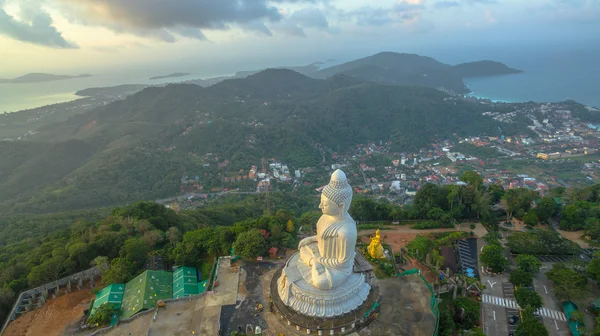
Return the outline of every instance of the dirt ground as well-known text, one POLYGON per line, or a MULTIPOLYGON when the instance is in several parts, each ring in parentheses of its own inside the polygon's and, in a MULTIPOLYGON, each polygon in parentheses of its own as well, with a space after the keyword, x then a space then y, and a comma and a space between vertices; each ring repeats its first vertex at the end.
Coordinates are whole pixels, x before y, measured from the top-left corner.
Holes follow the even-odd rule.
MULTIPOLYGON (((467 232, 473 231, 476 237, 480 238, 487 234, 487 230, 478 222, 475 229, 471 230, 469 224, 463 224, 458 230, 454 228, 426 229, 425 230, 411 229, 409 225, 403 226, 399 226, 393 225, 385 226, 386 230, 381 230, 380 233, 383 242, 389 244, 395 253, 400 251, 400 247, 405 247, 407 243, 415 239, 416 235, 428 235, 429 233, 450 232, 462 231, 467 232)), ((374 235, 376 230, 359 230, 358 235, 363 243, 370 243, 370 237, 374 235)))
POLYGON ((9 324, 4 334, 6 336, 32 336, 45 335, 43 336, 63 335, 67 326, 76 324, 83 316, 83 311, 89 307, 89 303, 94 296, 89 289, 76 291, 62 295, 54 299, 48 301, 43 307, 27 313, 21 316, 9 324))
POLYGON ((402 335, 421 336, 429 336, 433 334, 435 322, 435 319, 430 308, 430 301, 431 295, 429 290, 420 278, 415 275, 400 277, 395 277, 388 279, 378 281, 377 284, 380 288, 381 306, 380 316, 370 325, 359 332, 360 336, 398 336, 402 335))
POLYGON ((591 246, 582 238, 584 235, 584 230, 576 231, 573 232, 565 231, 557 229, 556 231, 562 236, 576 243, 582 248, 588 248, 591 246))

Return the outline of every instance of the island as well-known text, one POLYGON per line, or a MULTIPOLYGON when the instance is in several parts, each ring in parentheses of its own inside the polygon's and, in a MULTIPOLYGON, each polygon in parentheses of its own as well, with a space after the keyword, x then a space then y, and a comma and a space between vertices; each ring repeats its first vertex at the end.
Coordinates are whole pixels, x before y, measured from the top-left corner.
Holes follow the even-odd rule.
POLYGON ((191 74, 189 73, 181 73, 177 72, 167 75, 157 76, 149 78, 149 80, 155 80, 167 78, 181 77, 186 76, 191 74))
POLYGON ((16 84, 25 83, 32 83, 53 81, 70 79, 91 77, 91 74, 82 74, 74 76, 66 75, 57 75, 42 73, 28 73, 28 74, 18 77, 11 79, 0 79, 0 83, 16 84))
POLYGON ((465 78, 470 77, 481 77, 502 75, 511 74, 515 74, 523 72, 522 70, 515 69, 508 66, 502 63, 494 61, 486 60, 481 61, 471 62, 459 64, 452 67, 452 70, 461 77, 465 78))

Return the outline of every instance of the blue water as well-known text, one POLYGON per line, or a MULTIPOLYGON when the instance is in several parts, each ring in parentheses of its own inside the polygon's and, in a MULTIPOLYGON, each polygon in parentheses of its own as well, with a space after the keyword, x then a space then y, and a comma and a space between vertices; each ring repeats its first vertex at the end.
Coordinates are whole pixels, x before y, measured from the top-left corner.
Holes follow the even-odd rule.
MULTIPOLYGON (((399 52, 412 52, 431 57, 448 64, 456 64, 469 61, 486 60, 501 61, 509 66, 525 71, 521 74, 480 78, 470 78, 465 80, 465 84, 469 86, 474 96, 509 102, 530 101, 551 102, 569 99, 600 108, 600 48, 591 46, 584 49, 566 45, 549 47, 530 46, 526 47, 488 47, 476 46, 466 47, 462 45, 454 47, 443 46, 409 50, 393 50, 399 52)), ((74 92, 85 88, 137 83, 142 84, 168 82, 176 82, 193 78, 223 75, 209 72, 205 69, 196 69, 191 68, 179 68, 175 70, 194 72, 190 76, 153 81, 149 81, 148 77, 174 71, 153 69, 144 71, 123 71, 116 73, 95 73, 94 77, 43 83, 19 84, 0 84, 0 113, 5 111, 9 112, 75 99, 74 92)), ((256 65, 244 67, 233 63, 229 73, 241 70, 261 68, 256 65)), ((356 56, 362 57, 382 50, 379 49, 356 56)), ((310 58, 303 63, 308 64, 316 59, 310 58)), ((280 64, 264 64, 264 67, 275 66, 280 64)), ((300 60, 294 64, 303 64, 300 60)), ((285 64, 290 62, 280 61, 285 64)))
POLYGON ((503 62, 509 66, 525 71, 519 74, 479 78, 469 78, 464 80, 465 84, 473 91, 472 95, 479 97, 510 102, 534 101, 541 102, 552 102, 570 99, 591 106, 600 107, 600 51, 556 50, 524 53, 518 52, 512 54, 492 56, 485 58, 503 62))

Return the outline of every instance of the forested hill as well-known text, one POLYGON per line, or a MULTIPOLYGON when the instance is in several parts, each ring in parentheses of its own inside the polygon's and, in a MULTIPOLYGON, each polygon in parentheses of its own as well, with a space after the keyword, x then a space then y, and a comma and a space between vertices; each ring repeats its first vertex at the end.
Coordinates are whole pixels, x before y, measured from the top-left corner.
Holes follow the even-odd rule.
POLYGON ((452 67, 452 69, 455 73, 464 78, 469 77, 479 77, 500 75, 521 73, 523 71, 511 68, 504 64, 499 62, 490 61, 486 60, 487 61, 482 61, 465 63, 459 64, 452 67))
POLYGON ((365 80, 384 84, 405 85, 411 85, 438 88, 436 87, 442 87, 452 90, 458 93, 465 93, 469 92, 459 75, 451 71, 451 66, 442 63, 432 58, 413 54, 404 54, 389 52, 383 52, 374 55, 335 66, 321 70, 313 75, 319 78, 325 78, 338 74, 343 74, 359 78, 365 80))
MULTIPOLYGON (((180 178, 184 173, 201 169, 203 162, 196 158, 212 153, 229 162, 227 168, 233 171, 260 164, 261 157, 274 157, 298 168, 318 165, 333 152, 346 152, 357 144, 372 141, 392 141, 394 151, 403 151, 427 145, 431 139, 470 134, 498 134, 499 124, 481 115, 484 111, 482 105, 460 100, 449 100, 447 94, 431 88, 384 85, 362 81, 354 77, 339 75, 323 80, 310 78, 290 70, 270 69, 242 79, 228 80, 207 88, 186 84, 147 88, 124 99, 40 129, 30 142, 0 143, 0 156, 19 158, 0 163, 0 210, 11 212, 43 213, 92 207, 123 204, 142 199, 152 200, 174 195, 179 192, 180 178), (74 156, 62 156, 65 149, 74 156), (47 172, 50 166, 53 174, 47 172)), ((502 124, 504 134, 509 135, 525 125, 502 124)))

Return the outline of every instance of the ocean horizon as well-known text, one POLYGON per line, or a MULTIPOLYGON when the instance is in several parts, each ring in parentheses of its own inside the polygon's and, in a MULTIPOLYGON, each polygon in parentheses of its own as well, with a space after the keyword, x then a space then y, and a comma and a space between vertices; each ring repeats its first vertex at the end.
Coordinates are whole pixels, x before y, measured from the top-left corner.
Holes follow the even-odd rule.
MULTIPOLYGON (((521 50, 498 50, 494 51, 475 49, 471 52, 459 49, 453 51, 443 50, 419 50, 419 54, 432 57, 448 64, 454 64, 478 60, 492 60, 502 62, 509 66, 524 71, 518 74, 476 78, 465 78, 464 82, 471 91, 470 96, 505 102, 554 102, 568 100, 573 100, 586 105, 600 108, 600 68, 597 64, 600 59, 600 50, 579 50, 559 49, 535 50, 528 53, 521 50)), ((77 99, 76 91, 92 87, 102 87, 126 84, 159 84, 222 76, 206 73, 206 69, 191 69, 192 74, 183 77, 167 78, 159 80, 149 80, 149 77, 157 75, 156 69, 138 70, 130 73, 122 72, 110 74, 98 74, 90 77, 39 83, 13 84, 0 84, 0 112, 14 112, 77 99)))

